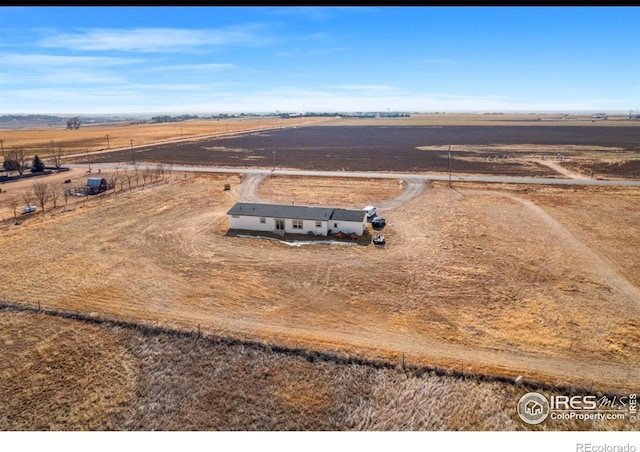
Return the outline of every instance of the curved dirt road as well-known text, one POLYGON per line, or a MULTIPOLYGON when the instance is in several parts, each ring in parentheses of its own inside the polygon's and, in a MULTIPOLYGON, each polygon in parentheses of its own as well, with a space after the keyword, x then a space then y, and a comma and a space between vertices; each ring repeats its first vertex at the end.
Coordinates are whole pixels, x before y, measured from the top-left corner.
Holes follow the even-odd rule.
MULTIPOLYGON (((400 195, 395 198, 379 204, 378 209, 387 211, 398 208, 408 202, 420 195, 424 189, 425 181, 421 179, 413 178, 404 179, 406 186, 400 195)), ((257 189, 267 175, 253 173, 251 174, 245 174, 243 181, 238 187, 237 192, 238 197, 241 202, 257 203, 264 202, 257 194, 257 189)))
POLYGON ((237 187, 237 195, 240 202, 255 203, 259 203, 264 201, 257 195, 257 188, 262 182, 266 176, 266 174, 244 174, 242 183, 237 187))
POLYGON ((400 195, 395 198, 379 204, 378 209, 386 211, 398 208, 407 202, 410 201, 420 195, 424 189, 425 183, 424 179, 408 178, 404 179, 406 186, 400 195))

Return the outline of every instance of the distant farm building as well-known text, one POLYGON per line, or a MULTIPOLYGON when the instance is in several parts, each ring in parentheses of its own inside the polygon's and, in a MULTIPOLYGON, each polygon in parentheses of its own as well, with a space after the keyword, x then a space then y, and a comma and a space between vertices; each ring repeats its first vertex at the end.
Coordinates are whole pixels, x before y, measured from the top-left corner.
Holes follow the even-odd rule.
POLYGON ((592 119, 595 120, 606 120, 608 119, 608 115, 605 113, 597 113, 593 115, 592 114, 592 119))
POLYGON ((111 188, 105 178, 91 177, 87 179, 86 190, 86 194, 92 195, 101 193, 111 188))
POLYGON ((308 234, 320 236, 325 236, 339 232, 361 236, 367 228, 366 212, 362 210, 353 210, 325 207, 318 207, 249 203, 236 203, 227 213, 229 220, 229 229, 233 229, 279 233, 308 234))

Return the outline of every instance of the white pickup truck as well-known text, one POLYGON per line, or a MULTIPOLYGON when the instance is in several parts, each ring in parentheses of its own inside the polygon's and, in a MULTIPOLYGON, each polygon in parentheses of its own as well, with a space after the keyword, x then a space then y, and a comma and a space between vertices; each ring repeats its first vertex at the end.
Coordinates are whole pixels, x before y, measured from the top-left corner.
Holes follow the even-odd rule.
POLYGON ((370 219, 375 217, 377 213, 377 210, 375 206, 366 206, 366 207, 362 209, 367 212, 367 219, 370 219))

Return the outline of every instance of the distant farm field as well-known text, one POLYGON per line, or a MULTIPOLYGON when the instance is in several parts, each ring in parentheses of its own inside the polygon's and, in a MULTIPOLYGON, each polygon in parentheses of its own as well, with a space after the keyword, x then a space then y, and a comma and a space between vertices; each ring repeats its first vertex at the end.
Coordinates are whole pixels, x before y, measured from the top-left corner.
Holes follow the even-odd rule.
MULTIPOLYGON (((238 168, 266 168, 322 170, 412 172, 430 172, 443 173, 450 170, 456 174, 490 174, 543 177, 557 176, 557 172, 542 164, 541 160, 555 161, 585 175, 629 178, 640 177, 640 127, 556 126, 402 126, 350 126, 332 127, 325 125, 278 129, 226 137, 215 137, 198 141, 164 143, 135 149, 135 156, 129 148, 116 152, 91 155, 91 161, 95 163, 120 162, 160 162, 168 164, 205 165, 238 168)), ((87 157, 79 156, 72 161, 83 164, 87 157)))
POLYGON ((415 114, 407 118, 356 118, 304 117, 283 119, 278 117, 248 117, 221 119, 194 119, 180 122, 152 124, 110 123, 81 126, 78 130, 52 129, 0 129, 3 150, 23 149, 30 160, 37 153, 47 162, 57 150, 66 156, 62 161, 76 163, 133 162, 224 166, 242 168, 250 167, 325 170, 428 172, 446 172, 450 168, 454 174, 494 174, 550 177, 559 174, 540 161, 556 161, 560 165, 585 177, 624 178, 640 178, 640 122, 613 117, 605 121, 591 121, 588 116, 563 119, 562 115, 415 114))

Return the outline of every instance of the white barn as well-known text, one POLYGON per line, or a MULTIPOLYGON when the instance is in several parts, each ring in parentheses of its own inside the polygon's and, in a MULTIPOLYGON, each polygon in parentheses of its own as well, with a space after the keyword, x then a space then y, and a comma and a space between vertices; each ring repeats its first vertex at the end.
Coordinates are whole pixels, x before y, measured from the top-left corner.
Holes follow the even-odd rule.
POLYGON ((236 203, 227 213, 229 221, 229 229, 234 229, 258 231, 281 233, 310 234, 321 236, 326 236, 340 231, 349 234, 354 233, 361 236, 367 227, 366 212, 362 210, 353 210, 324 207, 316 207, 253 203, 236 203))

